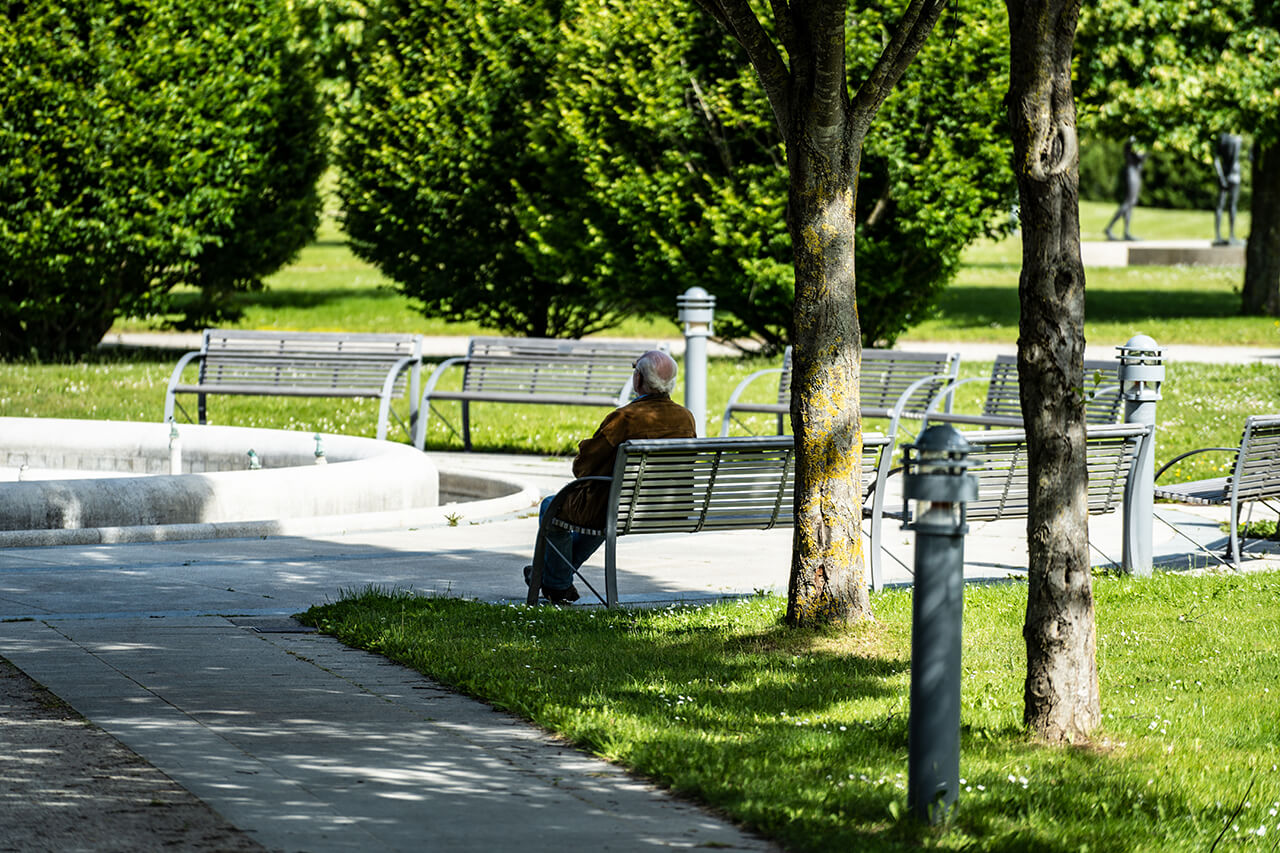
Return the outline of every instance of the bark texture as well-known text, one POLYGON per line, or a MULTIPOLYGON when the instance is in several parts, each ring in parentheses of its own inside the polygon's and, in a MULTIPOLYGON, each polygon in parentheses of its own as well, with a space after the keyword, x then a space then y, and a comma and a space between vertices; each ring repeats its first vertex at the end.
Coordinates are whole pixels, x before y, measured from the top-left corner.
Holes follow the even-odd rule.
POLYGON ((1085 740, 1100 721, 1094 613, 1087 535, 1087 471, 1084 458, 1083 363, 1084 274, 1080 255, 1078 209, 1078 153, 1071 79, 1071 57, 1080 0, 1006 1, 1010 17, 1011 73, 1008 101, 1020 197, 1023 252, 1019 289, 1020 309, 1018 359, 1022 409, 1027 429, 1031 470, 1028 519, 1029 589, 1024 632, 1028 668, 1024 692, 1024 721, 1036 737, 1052 742, 1085 740))
POLYGON ((1280 316, 1280 143, 1258 146, 1252 165, 1251 231, 1246 248, 1246 263, 1242 299, 1242 314, 1251 315, 1280 316))
POLYGON ((772 28, 763 27, 749 0, 697 0, 743 47, 762 84, 786 145, 790 181, 788 223, 793 244, 795 275, 792 422, 798 448, 794 543, 788 598, 788 622, 799 625, 854 621, 871 615, 861 535, 861 421, 859 391, 860 329, 857 315, 854 266, 855 202, 861 152, 871 121, 923 45, 946 4, 946 0, 909 0, 894 32, 886 34, 883 51, 867 78, 851 86, 845 75, 847 0, 770 0, 772 28))

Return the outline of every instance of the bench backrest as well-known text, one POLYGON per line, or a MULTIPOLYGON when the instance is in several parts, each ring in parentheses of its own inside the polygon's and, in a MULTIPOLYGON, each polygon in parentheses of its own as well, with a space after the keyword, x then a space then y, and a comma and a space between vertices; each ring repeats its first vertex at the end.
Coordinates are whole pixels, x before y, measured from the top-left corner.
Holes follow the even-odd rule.
MULTIPOLYGON (((704 530, 763 529, 794 524, 795 452, 792 436, 723 438, 631 440, 619 446, 610 501, 615 506, 616 534, 683 532, 704 530)), ((889 452, 890 440, 881 434, 865 433, 862 464, 864 487, 872 485, 882 453, 889 452)))
POLYGON ((1228 487, 1228 494, 1233 483, 1236 487, 1237 500, 1257 500, 1280 496, 1280 415, 1248 416, 1243 433, 1240 448, 1228 487))
MULTIPOLYGON (((862 349, 860 385, 861 405, 864 411, 877 410, 886 412, 894 407, 905 390, 919 379, 937 377, 914 391, 908 407, 917 406, 922 410, 938 391, 958 376, 959 362, 958 354, 875 349, 862 349)), ((779 384, 778 404, 790 404, 792 374, 792 347, 786 347, 779 384)))
MULTIPOLYGON (((371 397, 379 395, 391 368, 406 358, 422 359, 422 335, 410 334, 280 332, 245 330, 206 329, 203 337, 199 384, 298 388, 320 390, 332 388, 367 389, 371 397)), ((403 393, 406 372, 397 375, 395 393, 403 393)))
POLYGON ((530 338, 474 337, 470 339, 463 387, 463 391, 535 395, 597 397, 616 398, 632 379, 635 359, 648 350, 668 350, 668 344, 655 342, 631 342, 530 338))
MULTIPOLYGON (((1024 517, 1028 514, 1028 449, 1025 432, 1021 430, 966 431, 965 438, 975 447, 969 457, 974 466, 969 471, 978 477, 978 498, 967 505, 967 518, 976 521, 1024 517)), ((1122 500, 1135 458, 1148 429, 1140 423, 1090 426, 1086 432, 1086 461, 1088 476, 1088 510, 1090 514, 1112 512, 1122 500)))
MULTIPOLYGON (((1119 371, 1119 359, 1099 360, 1084 361, 1085 419, 1087 424, 1113 424, 1119 421, 1122 413, 1119 371)), ((1022 418, 1016 355, 998 355, 994 363, 983 411, 983 415, 1022 418)))

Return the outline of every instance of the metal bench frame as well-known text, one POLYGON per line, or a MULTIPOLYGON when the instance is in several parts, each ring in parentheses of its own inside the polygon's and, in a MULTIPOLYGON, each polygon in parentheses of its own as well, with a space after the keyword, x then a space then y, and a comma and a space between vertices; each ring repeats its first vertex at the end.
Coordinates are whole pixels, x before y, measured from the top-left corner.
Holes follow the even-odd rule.
MULTIPOLYGON (((609 608, 618 606, 617 571, 617 538, 627 535, 793 527, 794 519, 795 448, 792 436, 767 437, 632 440, 620 444, 612 476, 581 477, 560 490, 543 515, 536 541, 527 603, 537 604, 546 557, 546 528, 552 525, 568 530, 605 538, 605 593, 604 597, 578 572, 578 577, 609 608), (582 528, 563 521, 556 517, 574 485, 594 480, 610 483, 605 529, 582 528)), ((890 436, 870 432, 863 436, 862 467, 864 491, 863 517, 869 520, 869 558, 871 587, 879 590, 883 584, 880 567, 881 520, 884 514, 884 490, 880 486, 887 476, 893 442, 890 436)))
MULTIPOLYGON (((957 378, 960 361, 959 353, 938 353, 875 349, 863 349, 860 378, 861 409, 863 417, 889 418, 894 422, 888 431, 895 434, 897 421, 906 414, 913 400, 917 402, 917 408, 923 410, 936 393, 957 378)), ((772 414, 776 416, 776 432, 780 435, 785 432, 785 418, 790 412, 792 366, 792 347, 786 347, 782 367, 762 369, 747 376, 734 389, 724 411, 720 435, 727 437, 734 412, 772 414), (754 381, 762 377, 778 374, 778 390, 775 402, 748 402, 740 399, 754 381)))
MULTIPOLYGON (((968 457, 972 464, 967 472, 978 477, 978 497, 966 504, 966 519, 974 523, 1027 517, 1029 510, 1029 450, 1025 431, 1020 429, 966 431, 963 436, 974 447, 968 457)), ((1121 505, 1132 506, 1132 491, 1136 484, 1134 473, 1143 443, 1150 440, 1151 432, 1147 425, 1124 423, 1086 426, 1085 451, 1088 477, 1087 494, 1088 514, 1095 515, 1113 512, 1121 505)), ((1114 565, 1121 563, 1095 546, 1095 550, 1114 565)))
POLYGON ((462 438, 465 450, 471 450, 470 407, 473 402, 521 404, 579 405, 617 407, 626 404, 631 396, 635 360, 647 350, 669 351, 666 343, 527 338, 471 337, 466 355, 448 359, 437 366, 425 383, 419 408, 423 413, 413 440, 417 449, 424 449, 427 423, 434 410, 452 432, 462 438), (443 400, 461 402, 461 431, 456 430, 435 404, 443 400), (439 381, 449 370, 460 367, 464 370, 460 390, 438 389, 439 381))
MULTIPOLYGON (((953 381, 935 396, 923 415, 922 429, 932 422, 986 426, 1021 427, 1023 423, 1016 355, 997 355, 989 378, 975 377, 953 381), (960 386, 983 381, 988 382, 987 393, 981 414, 956 413, 953 408, 955 390, 960 386)), ((1123 414, 1120 379, 1120 360, 1084 360, 1085 387, 1084 392, 1085 420, 1087 424, 1113 424, 1119 422, 1123 414)))
POLYGON ((1157 484, 1161 475, 1172 466, 1189 457, 1206 452, 1217 451, 1235 454, 1231 475, 1225 477, 1213 478, 1154 487, 1154 498, 1192 505, 1229 507, 1229 536, 1227 550, 1222 559, 1233 566, 1237 566, 1244 552, 1239 533, 1241 504, 1259 502, 1279 512, 1269 501, 1280 498, 1280 415, 1257 415, 1247 417, 1239 447, 1210 447, 1197 449, 1176 456, 1157 471, 1155 477, 1157 484))
POLYGON ((175 396, 186 393, 197 394, 198 423, 207 423, 207 397, 214 394, 301 397, 378 398, 380 402, 376 438, 385 440, 390 419, 394 417, 412 438, 418 417, 418 398, 423 352, 423 337, 417 334, 331 333, 221 329, 205 329, 200 350, 183 355, 172 372, 165 395, 164 422, 174 421, 177 409, 192 420, 175 396), (405 393, 407 376, 409 395, 409 420, 406 424, 393 410, 391 401, 405 393), (194 384, 181 381, 184 371, 193 361, 199 364, 198 378, 194 384))

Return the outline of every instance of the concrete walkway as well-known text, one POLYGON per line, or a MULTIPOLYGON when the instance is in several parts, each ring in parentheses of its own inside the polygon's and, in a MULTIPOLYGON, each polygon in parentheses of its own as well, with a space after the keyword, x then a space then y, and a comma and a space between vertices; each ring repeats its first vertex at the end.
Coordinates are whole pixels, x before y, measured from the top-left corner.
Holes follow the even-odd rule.
MULTIPOLYGON (((268 849, 285 851, 400 850, 483 851, 508 849, 629 851, 700 847, 770 851, 771 844, 483 704, 454 694, 411 671, 300 628, 289 615, 368 584, 513 603, 523 600, 519 570, 529 560, 535 525, 531 508, 494 517, 466 517, 456 526, 281 538, 236 539, 14 549, 0 553, 0 654, 192 792, 268 849)), ((790 531, 636 537, 618 546, 623 601, 633 605, 786 590, 790 531)), ((974 530, 966 544, 968 578, 991 579, 1025 574, 1022 522, 989 524, 974 530)), ((501 472, 550 492, 568 477, 568 460, 440 453, 440 464, 501 472)), ((887 527, 889 580, 909 584, 912 545, 908 535, 887 527)), ((1157 555, 1178 567, 1207 565, 1187 544, 1156 525, 1157 555)), ((1213 516, 1161 510, 1201 540, 1220 540, 1213 516)), ((1094 542, 1119 556, 1119 516, 1093 520, 1094 542)))

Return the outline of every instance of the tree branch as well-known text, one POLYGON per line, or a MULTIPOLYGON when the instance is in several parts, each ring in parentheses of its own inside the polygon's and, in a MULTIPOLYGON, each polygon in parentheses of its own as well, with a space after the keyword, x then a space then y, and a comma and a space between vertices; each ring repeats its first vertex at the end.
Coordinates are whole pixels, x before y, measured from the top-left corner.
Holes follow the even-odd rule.
POLYGON ((854 114, 853 121, 867 128, 879 109, 921 49, 945 8, 947 0, 911 0, 888 44, 882 52, 874 67, 853 99, 854 114))
MULTIPOLYGON (((746 0, 696 0, 697 4, 725 27, 743 47, 760 80, 771 105, 779 129, 785 136, 791 112, 788 66, 746 0)), ((792 25, 786 0, 772 0, 775 15, 780 9, 787 12, 785 22, 779 21, 780 30, 790 34, 792 25)))

